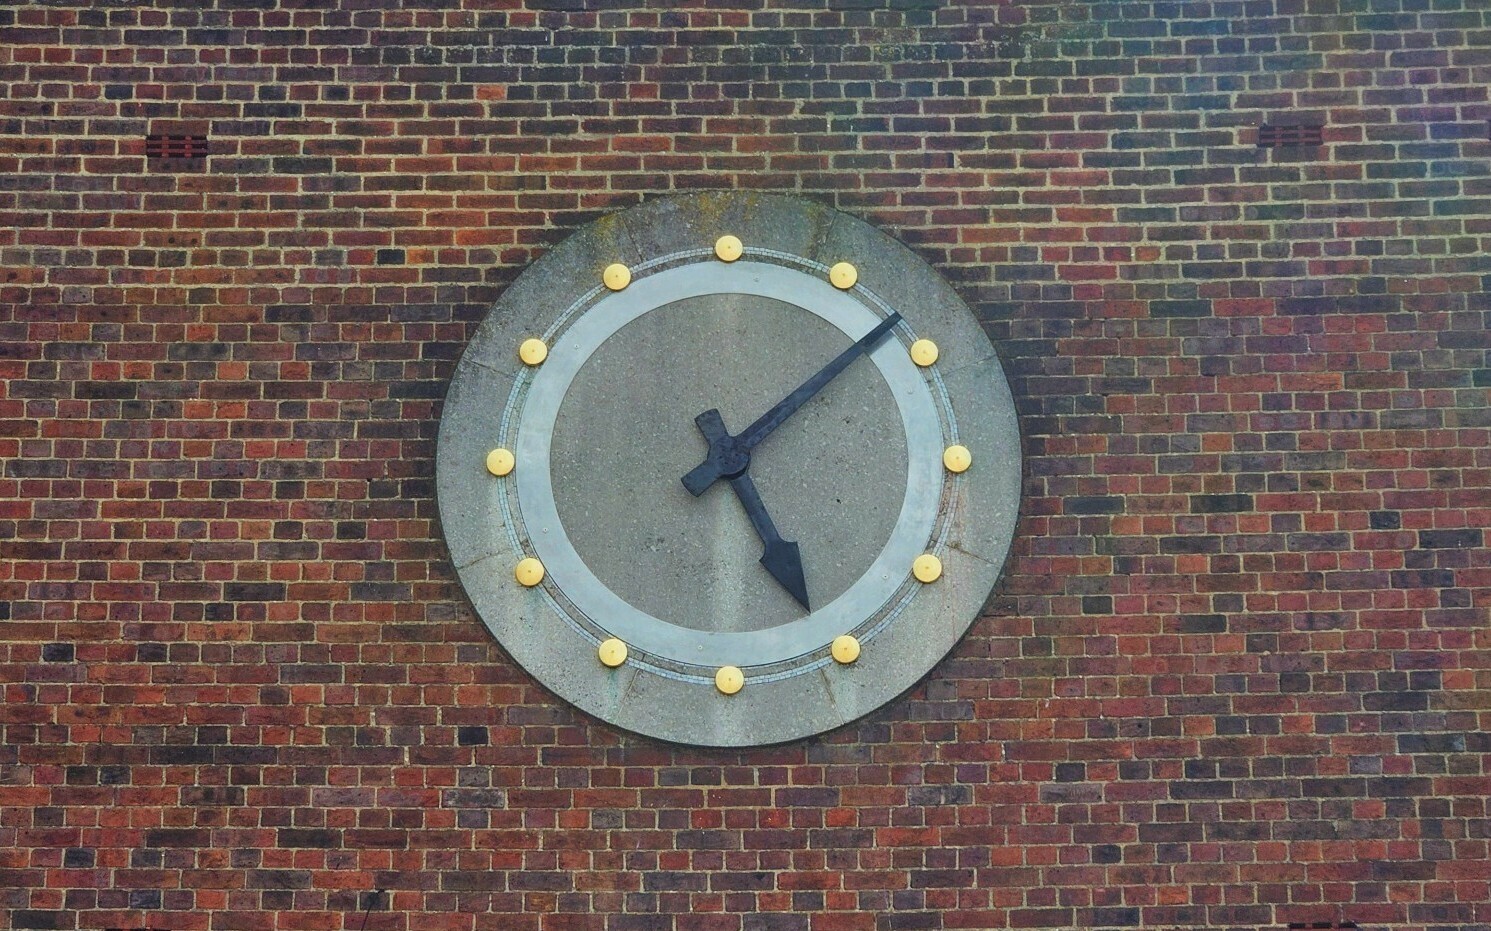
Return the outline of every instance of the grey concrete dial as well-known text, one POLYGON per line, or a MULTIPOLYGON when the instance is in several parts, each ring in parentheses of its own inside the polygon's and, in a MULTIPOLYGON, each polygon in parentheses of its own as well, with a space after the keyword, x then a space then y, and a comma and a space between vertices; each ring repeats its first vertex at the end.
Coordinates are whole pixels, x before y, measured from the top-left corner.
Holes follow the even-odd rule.
POLYGON ((522 274, 483 322, 457 367, 441 419, 436 485, 442 524, 460 579, 479 617, 520 664, 559 696, 621 728, 676 742, 724 747, 774 743, 818 733, 866 714, 914 684, 955 644, 980 612, 1007 554, 1019 506, 1019 435, 1009 391, 996 355, 967 307, 935 272, 893 240, 852 218, 808 202, 766 195, 720 194, 657 200, 585 227, 522 274), (772 527, 767 532, 728 474, 695 496, 680 480, 712 452, 696 416, 715 409, 733 437, 860 338, 876 339, 752 447, 745 477, 772 527), (801 592, 762 565, 763 541, 775 534, 797 545, 801 592), (943 463, 947 447, 969 450, 973 466, 959 473, 943 463), (919 339, 936 342, 936 362, 926 359, 919 339), (929 555, 942 575, 923 582, 927 570, 929 555))

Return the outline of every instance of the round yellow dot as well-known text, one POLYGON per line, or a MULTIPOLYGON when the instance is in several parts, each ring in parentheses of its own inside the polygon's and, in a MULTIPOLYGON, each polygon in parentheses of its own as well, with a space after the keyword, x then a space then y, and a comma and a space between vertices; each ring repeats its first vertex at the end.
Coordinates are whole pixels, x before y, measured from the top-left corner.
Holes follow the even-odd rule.
POLYGON ((515 464, 515 459, 512 452, 504 448, 495 448, 489 452, 486 458, 486 468, 493 476, 504 476, 512 472, 515 464))
POLYGON ((715 255, 724 262, 734 262, 742 255, 743 247, 740 239, 732 235, 726 235, 719 238, 715 245, 715 255))
POLYGON ((854 265, 848 262, 839 262, 830 268, 829 277, 832 284, 839 289, 848 289, 854 286, 857 281, 858 273, 854 265))
POLYGON ((954 473, 961 473, 967 470, 971 465, 972 460, 970 451, 963 445, 953 445, 946 448, 943 455, 943 462, 947 470, 954 473))
POLYGON ((859 657, 861 650, 860 643, 855 637, 846 634, 836 637, 831 644, 831 652, 834 659, 841 664, 851 664, 859 657))
POLYGON ((599 645, 598 655, 601 663, 610 668, 618 667, 624 663, 628 654, 627 645, 621 640, 617 638, 609 638, 599 645))
POLYGON ((942 572, 942 564, 939 558, 931 554, 923 554, 915 559, 912 567, 913 575, 920 581, 924 583, 930 583, 938 579, 942 572))
POLYGON ((522 343, 519 348, 519 357, 526 365, 536 366, 542 363, 548 355, 548 348, 542 339, 530 338, 522 343))
POLYGON ((937 361, 939 354, 939 350, 935 342, 929 339, 917 339, 910 348, 910 355, 915 364, 922 367, 929 367, 937 361))
POLYGON ((740 691, 744 683, 744 677, 742 671, 736 666, 723 666, 717 672, 715 678, 716 687, 722 694, 732 695, 740 691))
POLYGON ((527 557, 518 562, 514 571, 515 578, 521 584, 528 587, 536 586, 542 581, 545 575, 545 570, 543 565, 537 558, 527 557))
POLYGON ((619 291, 627 287, 631 280, 631 273, 628 267, 621 263, 613 263, 605 268, 603 272, 603 282, 607 288, 613 291, 619 291))

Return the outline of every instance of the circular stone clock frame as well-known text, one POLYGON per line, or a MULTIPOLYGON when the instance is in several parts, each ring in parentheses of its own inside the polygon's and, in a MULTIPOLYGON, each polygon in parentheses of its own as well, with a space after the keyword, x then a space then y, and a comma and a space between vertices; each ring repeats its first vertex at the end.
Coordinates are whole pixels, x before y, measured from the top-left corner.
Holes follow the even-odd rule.
MULTIPOLYGON (((477 614, 515 660, 560 697, 617 727, 674 742, 715 747, 780 743, 828 730, 872 712, 917 682, 955 645, 978 615, 1001 572, 1018 514, 1021 469, 1018 427, 1008 384, 994 350, 969 309, 936 272, 896 241, 848 215, 792 197, 730 193, 660 199, 593 223, 574 234, 520 275, 485 318, 457 366, 441 418, 437 455, 437 491, 442 527, 462 584, 477 614), (905 444, 905 476, 895 520, 872 561, 846 589, 794 620, 758 628, 674 623, 635 606, 595 574, 566 532, 553 482, 555 424, 576 377, 617 332, 646 315, 715 296, 776 302, 833 327, 848 346, 895 313, 901 319, 853 365, 874 367, 887 390, 872 400, 894 408, 895 447, 905 444), (957 445, 971 452, 972 467, 958 473, 944 466, 943 450, 957 445), (519 583, 513 568, 526 558, 544 567, 538 584, 519 583), (913 573, 913 562, 930 553, 942 574, 926 583, 913 573), (512 451, 503 475, 490 471, 488 456, 498 449, 512 451), (924 364, 926 340, 935 342, 935 362, 924 364)), ((674 508, 696 505, 680 484, 674 508)))

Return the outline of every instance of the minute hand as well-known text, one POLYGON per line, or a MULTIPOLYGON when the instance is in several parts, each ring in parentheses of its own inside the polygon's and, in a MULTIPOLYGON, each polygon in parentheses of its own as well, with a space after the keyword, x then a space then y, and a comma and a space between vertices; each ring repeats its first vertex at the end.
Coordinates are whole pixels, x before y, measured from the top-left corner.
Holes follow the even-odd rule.
MULTIPOLYGON (((738 458, 743 458, 740 471, 749 464, 749 452, 861 355, 867 353, 901 321, 901 314, 893 312, 868 333, 846 349, 735 437, 728 437, 723 440, 738 458)), ((726 474, 712 442, 710 455, 700 464, 683 477, 683 483, 690 492, 697 496, 726 474)))
POLYGON ((739 434, 738 441, 747 449, 751 449, 779 426, 862 354, 868 353, 902 318, 898 312, 894 312, 872 330, 844 351, 739 434))

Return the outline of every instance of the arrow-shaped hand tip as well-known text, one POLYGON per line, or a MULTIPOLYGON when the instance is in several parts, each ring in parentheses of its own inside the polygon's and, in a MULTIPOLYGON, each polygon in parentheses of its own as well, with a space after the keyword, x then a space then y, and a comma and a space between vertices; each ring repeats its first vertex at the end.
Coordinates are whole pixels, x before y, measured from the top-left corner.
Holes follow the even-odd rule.
POLYGON ((779 540, 769 542, 760 561, 763 566, 804 609, 811 611, 809 603, 798 543, 779 540))

